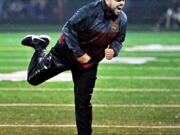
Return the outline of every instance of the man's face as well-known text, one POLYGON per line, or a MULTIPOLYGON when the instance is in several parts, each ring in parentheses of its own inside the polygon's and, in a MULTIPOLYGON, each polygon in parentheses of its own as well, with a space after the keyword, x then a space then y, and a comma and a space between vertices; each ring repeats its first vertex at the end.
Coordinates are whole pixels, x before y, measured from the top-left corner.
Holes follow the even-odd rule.
POLYGON ((119 16, 121 11, 125 4, 125 0, 106 0, 106 3, 109 8, 113 11, 115 15, 119 16))

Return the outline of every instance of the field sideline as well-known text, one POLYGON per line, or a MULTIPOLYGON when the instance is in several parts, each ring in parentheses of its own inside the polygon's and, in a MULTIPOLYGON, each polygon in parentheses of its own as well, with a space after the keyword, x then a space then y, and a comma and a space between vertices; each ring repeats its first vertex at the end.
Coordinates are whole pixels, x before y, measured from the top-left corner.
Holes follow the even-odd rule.
MULTIPOLYGON (((99 67, 96 86, 94 90, 92 102, 94 107, 93 110, 93 135, 179 135, 180 131, 180 60, 180 50, 172 51, 134 51, 128 52, 123 49, 118 58, 153 58, 156 60, 148 61, 142 64, 114 63, 101 63, 99 67)), ((48 82, 36 87, 31 86, 25 81, 21 81, 13 82, 9 80, 3 81, 2 82, 0 77, 0 135, 75 135, 76 133, 74 111, 73 83, 71 81, 59 82, 48 82)), ((25 71, 26 69, 33 51, 32 49, 20 46, 20 41, 25 35, 31 33, 17 33, 0 33, 0 76, 4 74, 11 74, 18 71, 25 71)), ((124 48, 131 48, 140 45, 147 46, 151 44, 159 44, 167 47, 180 46, 180 32, 161 32, 157 33, 145 32, 128 32, 124 48)), ((49 50, 56 42, 60 34, 54 32, 45 33, 52 37, 52 41, 48 49, 49 50)), ((40 35, 44 33, 36 33, 40 35)))

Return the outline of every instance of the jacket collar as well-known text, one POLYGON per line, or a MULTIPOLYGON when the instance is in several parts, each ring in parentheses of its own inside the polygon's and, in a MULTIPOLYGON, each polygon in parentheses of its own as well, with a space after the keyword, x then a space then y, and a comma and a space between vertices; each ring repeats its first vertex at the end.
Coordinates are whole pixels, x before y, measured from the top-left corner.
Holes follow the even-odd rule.
POLYGON ((108 7, 105 1, 106 0, 100 0, 102 1, 102 5, 104 12, 104 18, 107 20, 113 20, 113 21, 117 19, 119 17, 117 16, 116 16, 112 10, 108 7))

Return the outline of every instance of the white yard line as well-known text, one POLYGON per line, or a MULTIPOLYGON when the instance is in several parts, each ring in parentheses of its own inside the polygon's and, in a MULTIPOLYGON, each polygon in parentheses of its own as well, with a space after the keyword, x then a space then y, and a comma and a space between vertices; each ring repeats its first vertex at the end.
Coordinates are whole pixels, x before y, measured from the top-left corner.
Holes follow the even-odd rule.
POLYGON ((174 58, 170 59, 163 59, 165 58, 161 59, 159 58, 155 61, 158 62, 180 62, 180 59, 172 59, 174 58))
POLYGON ((111 67, 105 66, 107 67, 100 67, 99 70, 108 70, 112 71, 117 70, 132 70, 130 71, 135 70, 146 70, 144 71, 149 70, 180 70, 180 67, 149 67, 151 66, 145 67, 111 67))
MULTIPOLYGON (((112 71, 117 70, 180 70, 180 67, 149 67, 151 66, 145 67, 111 67, 105 66, 107 67, 99 67, 99 70, 109 70, 111 71, 114 70, 112 71)), ((2 66, 1 65, 0 70, 14 70, 27 69, 27 67, 23 67, 11 66, 2 66)))
MULTIPOLYGON (((115 108, 180 108, 180 105, 176 104, 158 104, 160 105, 152 104, 144 104, 140 105, 136 104, 93 104, 93 107, 102 108, 107 108, 105 107, 110 108, 108 107, 115 108)), ((0 104, 0 107, 74 107, 74 104, 50 104, 40 103, 36 104, 20 103, 11 103, 13 104, 7 103, 8 104, 4 103, 2 104, 0 104)))
MULTIPOLYGON (((135 129, 133 128, 144 129, 179 129, 180 127, 180 125, 172 126, 174 125, 160 126, 144 126, 138 125, 140 126, 134 125, 136 126, 124 125, 92 125, 93 128, 131 128, 135 129)), ((61 125, 50 125, 46 124, 38 125, 21 125, 5 124, 0 124, 0 127, 3 128, 76 128, 76 125, 71 124, 61 125)))
MULTIPOLYGON (((154 56, 153 52, 154 51, 148 51, 150 52, 144 51, 145 52, 141 51, 139 52, 126 52, 127 56, 129 55, 127 54, 135 53, 135 55, 133 56, 128 56, 131 57, 150 57, 155 56, 153 57, 169 58, 170 57, 179 58, 177 54, 180 52, 176 51, 172 52, 174 53, 170 52, 172 53, 162 52, 154 52, 155 54, 154 56), (145 53, 147 54, 136 55, 136 53, 145 53), (148 53, 152 53, 151 55, 148 53), (163 54, 166 53, 165 55, 163 54)), ((5 57, 10 58, 15 57, 19 57, 23 58, 24 56, 29 57, 31 57, 33 55, 33 51, 29 51, 23 52, 25 51, 19 51, 18 53, 16 52, 11 52, 11 54, 10 56, 8 52, 7 54, 8 50, 7 52, 3 51, 0 50, 1 51, 0 53, 0 57, 5 57)), ((122 57, 121 54, 120 57, 122 57)))
MULTIPOLYGON (((150 89, 144 88, 146 89, 140 88, 94 88, 94 92, 180 92, 180 89, 168 89, 152 88, 148 88, 150 89)), ((72 92, 73 90, 73 88, 36 88, 20 87, 22 88, 14 87, 0 87, 0 91, 18 91, 27 92, 34 91, 32 92, 47 91, 52 91, 67 92, 72 92)))
POLYGON ((114 76, 99 76, 98 79, 106 80, 110 79, 123 80, 180 80, 180 77, 172 76, 155 76, 157 77, 151 76, 131 76, 133 77, 127 76, 118 77, 114 76))
MULTIPOLYGON (((104 60, 100 62, 102 63, 109 64, 107 63, 114 64, 127 63, 129 61, 135 59, 139 60, 143 60, 146 58, 142 57, 134 57, 136 58, 132 57, 128 57, 128 60, 126 60, 126 57, 121 57, 123 58, 116 57, 118 58, 114 58, 113 60, 109 61, 105 60, 104 62, 104 60), (115 61, 115 59, 121 60, 118 62, 119 61, 115 61)), ((179 62, 180 60, 180 59, 175 58, 174 60, 174 58, 170 59, 162 58, 164 59, 158 58, 154 59, 156 58, 153 59, 149 61, 156 62, 162 62, 166 63, 171 62, 179 62)), ((24 62, 28 62, 31 60, 29 59, 0 59, 0 62, 21 62, 19 63, 24 62)), ((136 63, 131 63, 134 64, 138 64, 136 63)), ((144 63, 139 63, 141 64, 145 63, 143 62, 144 63)))
MULTIPOLYGON (((171 80, 175 81, 176 80, 180 80, 180 76, 111 76, 105 75, 107 76, 98 76, 98 79, 101 80, 113 80, 111 79, 116 80, 171 80)), ((21 71, 10 73, 6 73, 0 74, 0 81, 4 81, 2 80, 9 81, 26 81, 27 79, 27 71, 25 70, 26 71, 21 71)), ((70 72, 66 72, 62 73, 46 81, 51 82, 57 82, 68 81, 72 81, 72 76, 70 72)))
POLYGON ((169 45, 155 44, 150 44, 148 45, 140 45, 136 46, 128 47, 123 48, 124 51, 137 52, 144 52, 148 51, 149 53, 149 51, 156 52, 167 52, 165 51, 169 52, 173 52, 180 51, 180 46, 178 45, 169 45))

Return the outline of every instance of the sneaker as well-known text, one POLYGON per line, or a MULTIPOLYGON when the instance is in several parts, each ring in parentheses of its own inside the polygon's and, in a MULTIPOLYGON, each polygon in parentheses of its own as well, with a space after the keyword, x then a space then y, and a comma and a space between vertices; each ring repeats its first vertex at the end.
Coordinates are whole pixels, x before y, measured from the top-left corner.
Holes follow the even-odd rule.
POLYGON ((46 49, 46 48, 48 45, 50 41, 50 37, 46 35, 39 35, 41 36, 33 35, 27 35, 27 36, 23 38, 21 42, 23 44, 21 45, 29 46, 35 49, 46 49))

